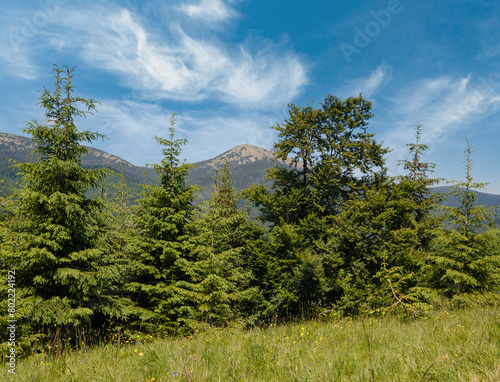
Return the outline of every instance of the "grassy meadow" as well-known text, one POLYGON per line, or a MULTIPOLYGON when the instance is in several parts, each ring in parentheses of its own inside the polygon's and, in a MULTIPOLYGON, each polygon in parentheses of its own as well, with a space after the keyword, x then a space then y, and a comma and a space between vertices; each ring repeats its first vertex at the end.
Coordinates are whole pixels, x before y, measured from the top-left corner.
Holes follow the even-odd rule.
POLYGON ((343 318, 333 313, 314 320, 280 326, 272 323, 263 328, 246 331, 231 329, 220 329, 198 333, 186 337, 122 343, 119 339, 104 345, 73 350, 58 356, 34 354, 17 362, 16 376, 9 375, 9 380, 30 381, 229 381, 468 381, 500 381, 500 307, 478 307, 470 310, 436 310, 424 318, 404 320, 390 317, 343 318))

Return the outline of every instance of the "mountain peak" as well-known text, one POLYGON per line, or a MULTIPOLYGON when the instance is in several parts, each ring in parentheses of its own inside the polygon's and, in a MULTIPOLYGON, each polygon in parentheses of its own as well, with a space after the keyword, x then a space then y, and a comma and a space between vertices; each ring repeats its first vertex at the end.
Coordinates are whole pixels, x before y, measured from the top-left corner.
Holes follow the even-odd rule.
POLYGON ((223 162, 228 161, 233 165, 243 165, 261 161, 270 162, 274 159, 274 153, 270 150, 265 149, 260 147, 248 144, 243 144, 229 150, 214 158, 206 161, 200 162, 213 168, 220 166, 223 162))
POLYGON ((229 159, 229 160, 238 158, 238 164, 250 163, 259 160, 268 160, 270 161, 274 159, 274 153, 270 150, 265 149, 260 147, 248 144, 244 144, 236 147, 224 153, 217 157, 223 160, 229 159))

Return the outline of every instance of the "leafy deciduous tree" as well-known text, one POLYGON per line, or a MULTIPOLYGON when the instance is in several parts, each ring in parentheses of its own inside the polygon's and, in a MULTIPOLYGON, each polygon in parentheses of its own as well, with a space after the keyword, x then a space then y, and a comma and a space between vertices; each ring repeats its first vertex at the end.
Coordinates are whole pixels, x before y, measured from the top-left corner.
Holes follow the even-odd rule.
POLYGON ((268 177, 274 180, 271 190, 267 190, 262 186, 255 187, 248 193, 251 200, 261 207, 262 219, 275 225, 283 223, 297 224, 307 216, 314 214, 320 218, 333 216, 341 210, 343 204, 353 192, 357 191, 363 183, 362 176, 369 176, 384 166, 383 155, 389 151, 383 148, 373 138, 374 134, 367 132, 368 120, 372 117, 371 104, 360 96, 343 100, 329 94, 318 109, 309 106, 301 107, 289 104, 289 118, 282 124, 278 124, 272 128, 277 130, 280 139, 274 146, 276 157, 286 162, 291 161, 292 168, 276 166, 268 172, 268 177))

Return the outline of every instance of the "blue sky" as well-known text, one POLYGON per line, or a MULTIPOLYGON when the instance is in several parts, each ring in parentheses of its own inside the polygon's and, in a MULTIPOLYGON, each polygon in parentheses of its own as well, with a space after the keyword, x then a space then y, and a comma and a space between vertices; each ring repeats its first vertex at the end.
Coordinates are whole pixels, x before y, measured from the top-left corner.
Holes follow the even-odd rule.
POLYGON ((79 122, 79 127, 104 133, 110 139, 93 145, 138 165, 161 161, 161 149, 152 138, 156 135, 166 136, 171 112, 176 112, 178 136, 190 140, 182 155, 190 162, 208 159, 245 142, 270 149, 277 137, 269 126, 284 121, 289 103, 318 106, 328 93, 344 98, 361 94, 373 103, 373 114, 369 128, 392 151, 386 158, 391 175, 402 174, 396 163, 406 155, 405 144, 413 141, 415 123, 423 124, 423 140, 429 147, 425 160, 437 164, 436 176, 456 181, 464 178, 464 150, 467 138, 475 149, 473 173, 476 182, 490 182, 486 192, 500 193, 500 5, 495 1, 438 0, 430 2, 403 0, 306 1, 302 0, 272 1, 224 0, 156 1, 111 1, 28 0, 15 2, 3 1, 0 19, 0 131, 21 135, 26 121, 35 119, 43 122, 43 112, 37 105, 40 89, 52 87, 52 64, 77 66, 74 83, 77 95, 101 101, 97 114, 79 122))

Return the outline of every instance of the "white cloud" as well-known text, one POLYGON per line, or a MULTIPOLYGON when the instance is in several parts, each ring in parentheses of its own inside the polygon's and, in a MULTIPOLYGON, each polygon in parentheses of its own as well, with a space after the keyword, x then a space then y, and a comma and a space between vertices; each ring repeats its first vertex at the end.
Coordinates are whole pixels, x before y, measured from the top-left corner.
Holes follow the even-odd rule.
POLYGON ((3 68, 8 71, 10 75, 24 79, 29 80, 34 80, 36 77, 36 72, 34 67, 31 63, 31 58, 27 51, 23 49, 23 50, 16 53, 12 52, 8 47, 4 47, 3 44, 0 44, 0 60, 3 64, 3 68))
POLYGON ((30 80, 35 79, 35 68, 31 61, 31 56, 29 52, 32 44, 37 34, 35 29, 32 30, 25 27, 30 23, 24 19, 25 26, 22 20, 16 15, 10 19, 4 16, 0 18, 0 44, 0 62, 4 71, 6 71, 12 76, 30 80))
POLYGON ((180 9, 189 16, 196 19, 204 19, 208 21, 223 21, 235 16, 236 12, 232 9, 227 6, 222 0, 202 0, 197 4, 182 5, 180 9))
POLYGON ((364 98, 368 98, 372 96, 376 91, 386 83, 391 80, 392 70, 391 66, 382 61, 376 70, 372 71, 368 77, 356 79, 348 82, 340 91, 341 94, 346 97, 351 96, 356 96, 362 93, 364 98))
POLYGON ((393 100, 395 105, 394 109, 398 111, 398 119, 404 123, 409 120, 418 120, 427 122, 431 130, 438 133, 447 132, 461 128, 473 118, 479 115, 490 112, 490 104, 498 101, 499 87, 476 81, 472 81, 472 75, 464 78, 441 77, 436 79, 419 81, 408 90, 400 92, 393 100))
POLYGON ((280 105, 287 102, 300 92, 301 88, 308 81, 305 69, 297 58, 290 54, 285 53, 281 58, 269 53, 253 56, 242 47, 239 55, 229 64, 227 74, 217 86, 226 102, 232 102, 243 106, 266 105, 280 105))
MULTIPOLYGON (((259 41, 259 48, 254 48, 252 42, 248 40, 235 46, 226 45, 212 34, 209 39, 190 36, 179 26, 174 18, 169 20, 168 31, 164 34, 148 31, 138 18, 128 10, 115 7, 111 9, 96 7, 94 11, 83 14, 78 11, 71 11, 59 20, 67 28, 66 41, 56 40, 55 46, 72 46, 79 50, 84 59, 96 67, 115 73, 122 77, 126 85, 143 92, 151 98, 196 101, 208 98, 215 99, 237 106, 260 108, 269 108, 287 102, 299 93, 307 81, 306 69, 298 56, 292 52, 267 40, 259 41)), ((219 2, 208 2, 215 7, 219 2)))
POLYGON ((477 78, 470 75, 466 77, 460 78, 449 76, 421 80, 395 92, 387 108, 386 116, 376 122, 379 126, 384 124, 385 132, 380 135, 385 145, 394 149, 392 153, 388 155, 388 164, 404 157, 406 153, 405 144, 414 140, 414 126, 418 123, 423 124, 422 142, 429 146, 428 154, 432 154, 437 149, 451 143, 451 139, 455 137, 458 131, 472 127, 473 123, 494 113, 500 102, 500 86, 491 79, 477 78))

